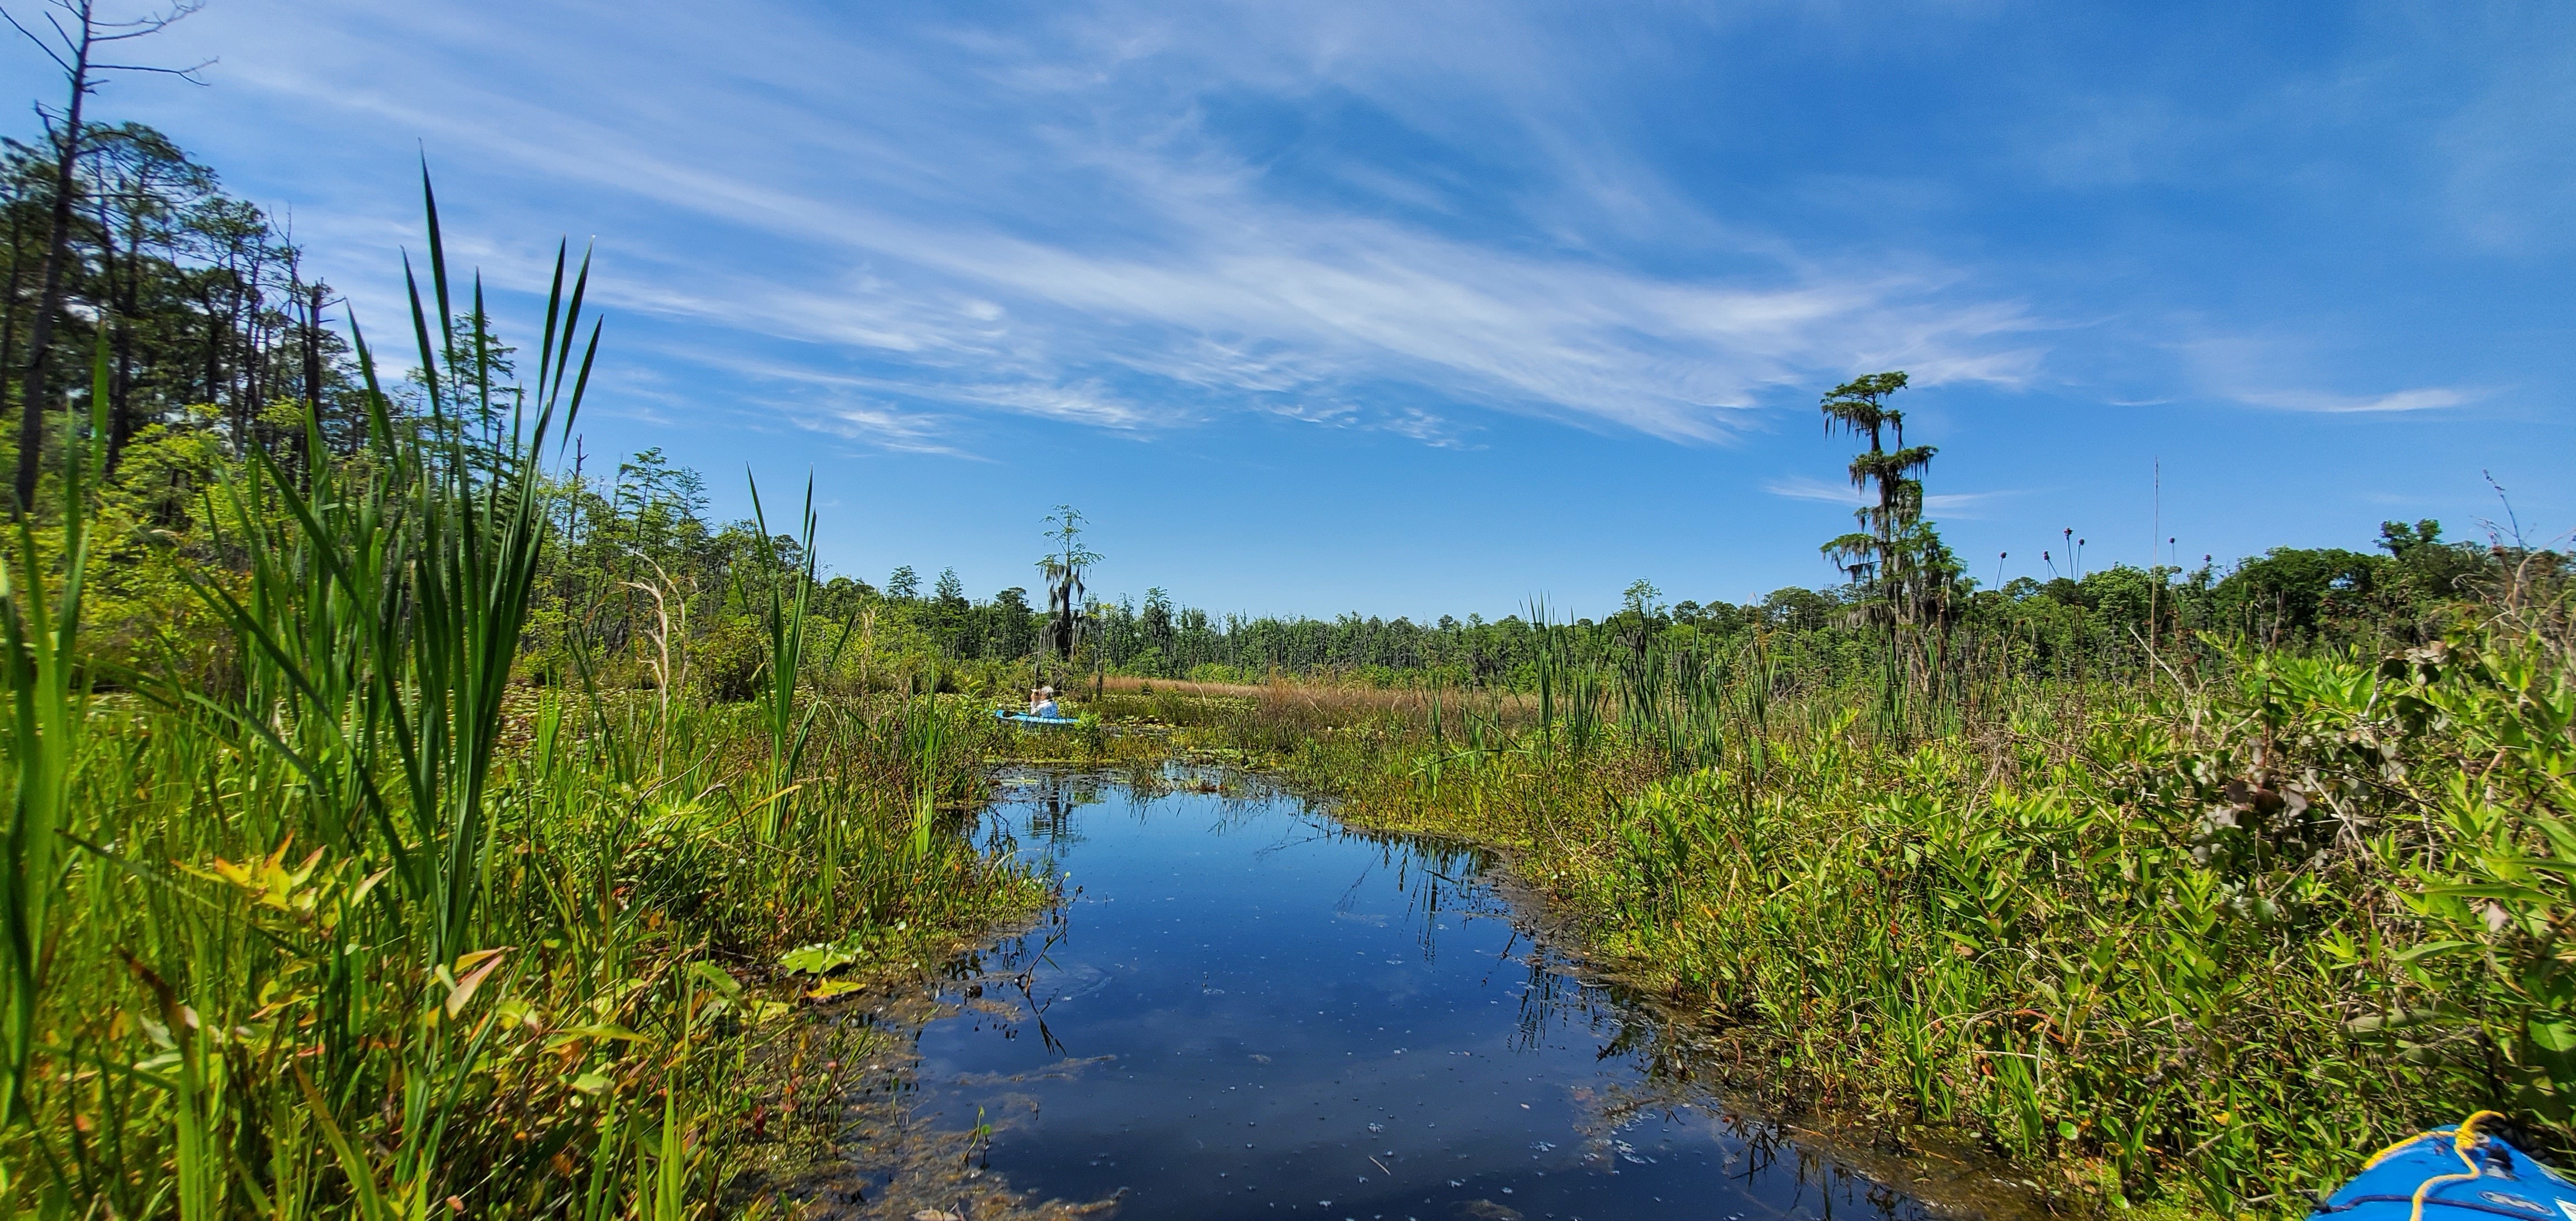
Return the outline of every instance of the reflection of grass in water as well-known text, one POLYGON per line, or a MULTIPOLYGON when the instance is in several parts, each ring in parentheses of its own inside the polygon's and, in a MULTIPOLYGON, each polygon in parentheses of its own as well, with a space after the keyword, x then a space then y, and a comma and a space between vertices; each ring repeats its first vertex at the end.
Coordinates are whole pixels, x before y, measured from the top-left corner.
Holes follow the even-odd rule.
MULTIPOLYGON (((770 1161, 742 1187, 740 1195, 802 1210, 800 1216, 864 1221, 909 1221, 925 1213, 955 1215, 983 1221, 1059 1221, 1104 1215, 1119 1206, 1119 1196, 1088 1202, 1045 1198, 1013 1188, 1005 1177, 987 1169, 981 1156, 994 1140, 1036 1116, 1035 1096, 1007 1091, 976 1107, 976 1123, 961 1129, 922 1109, 915 1045, 920 1027, 975 1006, 1006 1014, 1025 1014, 1016 1005, 943 999, 930 985, 890 979, 831 1008, 798 1051, 806 1063, 862 1066, 810 1080, 815 1106, 798 1131, 774 1145, 770 1161)), ((1096 1060, 1063 1061, 1029 1073, 974 1078, 959 1084, 998 1088, 1042 1078, 1075 1078, 1096 1060)))
POLYGON ((2475 1105, 2510 1110, 2542 1147, 2576 1148, 2576 1035, 2565 1017, 2575 782, 2576 652, 2554 604, 2493 629, 2381 661, 2209 650, 2181 672, 2124 681, 2030 678, 1972 650, 1899 733, 1871 721, 1872 689, 1784 674, 1758 656, 1617 658, 1603 699, 1566 656, 1535 724, 1509 704, 1410 709, 1390 699, 1218 694, 1194 714, 1165 711, 1177 748, 1239 758, 1340 800, 1339 814, 1363 825, 1446 835, 1506 850, 1516 875, 1563 912, 1596 952, 1709 1036, 1699 1056, 1783 1111, 1874 1116, 1901 1139, 1963 1127, 2045 1173, 2023 1172, 2077 1198, 2229 1212, 2302 1209, 2303 1192, 2339 1183, 2373 1147, 2475 1105))

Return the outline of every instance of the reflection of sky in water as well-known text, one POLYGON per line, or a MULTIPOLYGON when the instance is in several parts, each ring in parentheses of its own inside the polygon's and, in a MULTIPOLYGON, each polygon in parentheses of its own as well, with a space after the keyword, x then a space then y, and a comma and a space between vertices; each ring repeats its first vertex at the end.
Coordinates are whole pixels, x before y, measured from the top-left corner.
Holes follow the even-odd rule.
POLYGON ((1120 1219, 1304 1216, 1342 1218, 1742 1218, 1919 1215, 1912 1204, 1744 1132, 1653 1072, 1654 1042, 1601 991, 1580 986, 1515 928, 1467 855, 1344 834, 1287 798, 1244 801, 1185 791, 1141 801, 1118 786, 1026 776, 988 818, 1079 890, 1059 921, 987 954, 950 995, 979 1002, 922 1033, 921 1112, 943 1127, 972 1127, 980 1107, 1001 1126, 989 1163, 1018 1189, 1064 1199, 1096 1199, 1126 1188, 1120 1219))

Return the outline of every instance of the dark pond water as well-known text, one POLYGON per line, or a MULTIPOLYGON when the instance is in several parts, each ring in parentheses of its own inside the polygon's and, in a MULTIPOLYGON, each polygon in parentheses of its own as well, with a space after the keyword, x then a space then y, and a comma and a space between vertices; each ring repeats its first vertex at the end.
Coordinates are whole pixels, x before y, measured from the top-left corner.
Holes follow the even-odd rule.
POLYGON ((1150 796, 1105 780, 1026 772, 1010 777, 986 824, 1067 881, 1070 901, 1047 925, 978 956, 944 987, 955 1009, 921 1029, 914 1115, 953 1130, 994 1122, 987 1172, 1019 1192, 1075 1202, 1119 1195, 1118 1218, 1650 1218, 1908 1217, 1922 1207, 1737 1117, 1671 1072, 1646 1016, 1535 944, 1464 852, 1349 833, 1293 798, 1165 790, 1150 796))

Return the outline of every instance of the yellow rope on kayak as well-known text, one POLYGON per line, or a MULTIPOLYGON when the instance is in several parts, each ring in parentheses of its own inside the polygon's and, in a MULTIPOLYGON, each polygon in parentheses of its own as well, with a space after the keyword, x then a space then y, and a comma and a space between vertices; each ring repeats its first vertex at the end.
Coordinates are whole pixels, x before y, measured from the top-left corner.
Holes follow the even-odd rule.
POLYGON ((2420 1141, 2434 1134, 2427 1132, 2410 1136, 2383 1148, 2367 1159, 2362 1169, 2366 1171, 2376 1168, 2379 1164, 2400 1153, 2420 1141))
POLYGON ((2422 1221, 2427 1194, 2436 1186, 2444 1183, 2475 1180, 2481 1172, 2468 1153, 2477 1141, 2476 1127, 2485 1120, 2505 1118, 2500 1112, 2482 1109, 2472 1114, 2459 1125, 2453 1137, 2452 1148, 2465 1167, 2465 1171, 2433 1176, 2423 1181, 2413 1194, 2409 1221, 2422 1221))

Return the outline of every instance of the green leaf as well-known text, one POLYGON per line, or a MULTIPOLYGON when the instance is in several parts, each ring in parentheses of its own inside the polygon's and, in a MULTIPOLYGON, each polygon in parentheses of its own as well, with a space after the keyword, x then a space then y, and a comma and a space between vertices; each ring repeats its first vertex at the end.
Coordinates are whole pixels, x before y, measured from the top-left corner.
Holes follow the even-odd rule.
POLYGON ((353 1146, 337 1123, 326 1101, 299 1066, 291 1072, 308 1104, 308 1114, 315 1119, 357 1198, 357 1214, 367 1221, 394 1221, 398 1214, 378 1185, 372 1166, 353 1146))
POLYGON ((640 1043, 651 1043, 650 1038, 616 1023, 599 1023, 564 1029, 547 1042, 549 1047, 557 1047, 572 1041, 588 1038, 612 1039, 640 1043))
POLYGON ((700 961, 690 964, 690 974, 702 986, 718 993, 729 1000, 740 1000, 742 993, 741 984, 726 971, 709 962, 700 961))
POLYGON ((2576 1025, 2562 1020, 2535 1019, 2526 1022, 2533 1043, 2544 1050, 2563 1055, 2576 1051, 2576 1025))
POLYGON ((780 966, 787 971, 816 975, 826 974, 856 960, 856 955, 836 944, 819 943, 791 951, 781 957, 780 966))
POLYGON ((2475 949, 2478 943, 2459 940, 2444 940, 2430 942, 2401 951, 2394 956, 2396 961, 2410 963, 2420 959, 2454 952, 2465 949, 2475 949))
POLYGON ((2363 1034, 2412 1028, 2446 1016, 2457 1016, 2437 1007, 2411 1010, 2401 1010, 2390 1014, 2365 1016, 2349 1020, 2344 1025, 2347 1031, 2357 1034, 2363 1034))
POLYGON ((2485 884, 2427 887, 2427 894, 2455 897, 2484 898, 2545 907, 2555 901, 2555 897, 2544 891, 2528 886, 2500 882, 2485 884))

